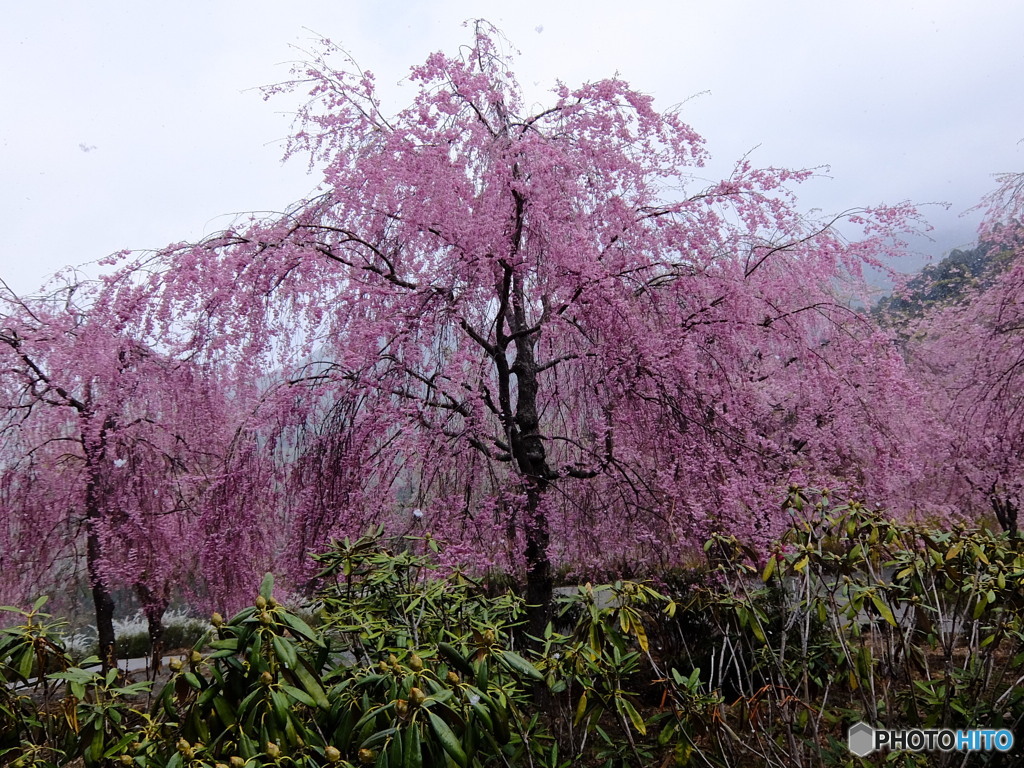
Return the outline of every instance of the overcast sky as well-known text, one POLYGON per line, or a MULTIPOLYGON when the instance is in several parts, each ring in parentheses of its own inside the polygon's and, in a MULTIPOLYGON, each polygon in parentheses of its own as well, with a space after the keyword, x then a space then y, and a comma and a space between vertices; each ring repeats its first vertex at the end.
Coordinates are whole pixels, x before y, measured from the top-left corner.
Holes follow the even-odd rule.
POLYGON ((299 160, 281 165, 281 140, 289 131, 288 100, 263 101, 256 87, 287 79, 289 66, 318 35, 330 37, 376 74, 392 113, 407 104, 412 90, 399 81, 432 50, 452 51, 470 39, 463 20, 482 16, 499 26, 522 54, 515 67, 531 101, 543 103, 556 77, 571 85, 619 74, 665 109, 684 101, 683 117, 706 138, 715 162, 706 174, 725 173, 738 156, 752 150, 754 164, 796 167, 830 165, 829 178, 811 182, 800 191, 801 205, 830 212, 882 202, 949 203, 921 209, 936 228, 934 243, 920 246, 936 254, 973 241, 977 215, 960 216, 993 187, 993 173, 1024 169, 1024 45, 1024 4, 1005 0, 855 0, 737 0, 616 3, 520 0, 514 2, 299 0, 180 0, 174 3, 63 0, 50 3, 3 3, 0 50, 0 203, 5 222, 0 252, 0 276, 19 292, 32 293, 57 268, 96 260, 122 248, 147 249, 208 234, 224 226, 234 212, 281 209, 314 191, 318 181, 299 160))

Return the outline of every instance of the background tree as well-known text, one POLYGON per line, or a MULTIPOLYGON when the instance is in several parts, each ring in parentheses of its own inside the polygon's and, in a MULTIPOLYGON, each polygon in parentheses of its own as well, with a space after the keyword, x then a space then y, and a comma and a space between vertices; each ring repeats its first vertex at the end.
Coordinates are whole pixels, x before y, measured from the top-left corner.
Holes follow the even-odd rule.
POLYGON ((891 342, 836 294, 859 283, 861 265, 888 255, 912 212, 904 207, 852 212, 841 218, 865 230, 863 239, 850 243, 835 230, 840 218, 816 222, 797 212, 789 187, 811 173, 755 168, 744 158, 726 181, 698 182, 704 141, 673 112, 655 112, 651 99, 616 79, 554 89, 552 105, 527 112, 498 34, 477 22, 471 46, 457 59, 437 53, 411 72, 414 102, 392 118, 384 115, 371 76, 348 60, 340 70, 319 56, 287 88, 309 88, 288 153, 307 153, 324 174, 322 193, 266 220, 252 220, 195 244, 178 244, 123 265, 103 308, 176 357, 230 368, 233 381, 265 380, 264 438, 288 467, 290 516, 302 549, 379 519, 407 528, 419 525, 458 543, 453 556, 523 569, 529 601, 543 604, 551 592, 553 564, 593 570, 623 569, 624 557, 670 562, 712 529, 727 529, 746 538, 767 540, 782 528, 776 492, 792 480, 838 483, 892 502, 887 491, 904 483, 913 459, 898 402, 913 391, 891 342))
POLYGON ((909 328, 910 348, 923 379, 932 389, 938 411, 953 429, 950 447, 957 471, 941 473, 935 483, 961 513, 972 514, 989 507, 1005 530, 1017 536, 1019 511, 1024 497, 1024 294, 1021 223, 1024 208, 1024 174, 999 175, 997 189, 982 203, 988 210, 979 231, 979 240, 987 245, 993 266, 981 280, 961 292, 958 301, 939 304, 909 328))
POLYGON ((230 428, 220 390, 202 369, 157 353, 118 331, 116 323, 91 311, 88 287, 72 283, 46 297, 23 300, 5 289, 0 295, 4 314, 0 330, 0 432, 4 458, 0 468, 0 530, 5 552, 3 573, 9 601, 22 601, 47 588, 65 594, 77 585, 78 566, 83 560, 94 607, 101 655, 108 664, 114 657, 115 590, 128 589, 136 594, 149 621, 153 653, 159 653, 163 614, 173 597, 198 580, 206 539, 202 534, 203 503, 223 476, 222 459, 230 428))

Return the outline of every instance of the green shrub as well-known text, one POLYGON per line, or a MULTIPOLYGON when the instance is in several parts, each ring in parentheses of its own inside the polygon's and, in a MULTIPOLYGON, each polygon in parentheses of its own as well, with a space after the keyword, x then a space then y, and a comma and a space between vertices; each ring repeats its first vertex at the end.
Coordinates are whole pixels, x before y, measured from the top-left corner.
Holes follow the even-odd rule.
MULTIPOLYGON (((887 727, 1018 727, 1024 719, 1024 624, 1024 556, 1017 541, 985 529, 938 531, 896 522, 857 503, 839 503, 828 493, 793 488, 786 504, 793 514, 794 528, 765 559, 723 535, 708 541, 709 568, 665 579, 663 589, 628 581, 580 587, 558 597, 557 619, 526 648, 520 648, 523 600, 455 570, 437 571, 429 537, 390 545, 379 534, 332 543, 321 556, 315 622, 278 603, 268 575, 252 605, 227 620, 215 614, 147 713, 141 709, 149 684, 126 684, 110 673, 76 667, 63 641, 63 624, 42 613, 43 600, 28 610, 13 609, 17 623, 0 634, 0 765, 58 766, 78 759, 88 768, 119 764, 163 768, 355 765, 567 768, 571 766, 859 766, 875 764, 849 755, 844 730, 859 719, 887 727)), ((998 755, 893 753, 876 756, 888 765, 996 765, 998 755)))

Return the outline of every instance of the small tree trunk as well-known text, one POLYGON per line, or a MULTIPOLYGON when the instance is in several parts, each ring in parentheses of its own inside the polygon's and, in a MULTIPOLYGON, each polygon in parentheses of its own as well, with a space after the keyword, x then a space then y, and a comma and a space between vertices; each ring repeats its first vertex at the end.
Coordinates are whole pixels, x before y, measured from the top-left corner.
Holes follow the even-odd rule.
POLYGON ((114 601, 109 589, 98 568, 100 545, 97 535, 91 526, 87 538, 87 568, 90 579, 95 614, 99 648, 98 652, 104 673, 117 665, 116 640, 113 626, 114 608, 114 601))
MULTIPOLYGON (((83 440, 86 476, 84 507, 87 536, 86 548, 87 570, 89 576, 95 610, 98 641, 98 652, 104 674, 117 665, 116 640, 113 625, 115 605, 107 582, 100 568, 102 545, 97 524, 103 517, 103 507, 101 503, 100 476, 99 467, 103 452, 104 428, 97 443, 83 440)), ((80 413, 87 426, 92 414, 83 407, 80 413)))
POLYGON ((1008 533, 1011 540, 1018 538, 1018 509, 1016 503, 1000 494, 998 492, 994 484, 990 490, 990 501, 995 514, 1000 525, 1004 531, 1008 533))
POLYGON ((135 590, 142 603, 143 611, 146 616, 150 650, 147 665, 150 675, 154 677, 161 668, 164 650, 164 640, 165 628, 162 621, 163 616, 166 611, 168 603, 166 598, 157 597, 145 584, 135 584, 135 590))

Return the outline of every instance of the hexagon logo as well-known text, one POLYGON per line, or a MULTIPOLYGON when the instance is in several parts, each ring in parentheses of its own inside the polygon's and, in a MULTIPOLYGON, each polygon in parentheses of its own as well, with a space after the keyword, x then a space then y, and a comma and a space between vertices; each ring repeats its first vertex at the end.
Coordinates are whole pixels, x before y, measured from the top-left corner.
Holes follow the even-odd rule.
POLYGON ((874 741, 873 737, 874 729, 869 725, 859 721, 848 729, 848 747, 850 752, 859 757, 864 757, 874 751, 874 741))

